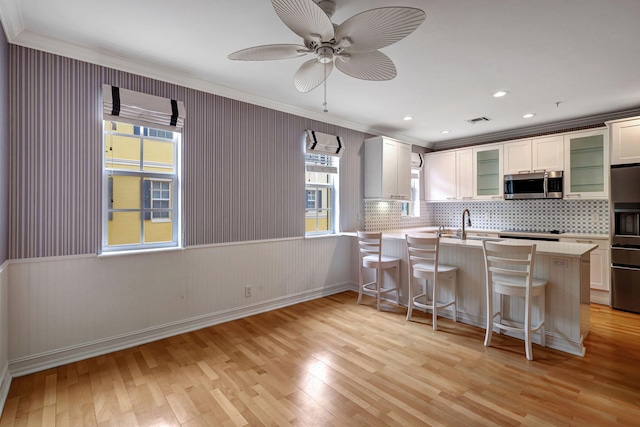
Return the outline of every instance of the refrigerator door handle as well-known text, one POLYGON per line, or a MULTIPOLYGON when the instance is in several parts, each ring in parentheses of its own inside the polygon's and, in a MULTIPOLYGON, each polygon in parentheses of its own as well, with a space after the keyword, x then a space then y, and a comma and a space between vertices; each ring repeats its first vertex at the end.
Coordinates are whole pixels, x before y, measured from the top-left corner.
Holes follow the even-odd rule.
POLYGON ((635 267, 637 266, 632 267, 613 264, 612 263, 611 268, 625 270, 636 271, 640 271, 640 266, 635 267))

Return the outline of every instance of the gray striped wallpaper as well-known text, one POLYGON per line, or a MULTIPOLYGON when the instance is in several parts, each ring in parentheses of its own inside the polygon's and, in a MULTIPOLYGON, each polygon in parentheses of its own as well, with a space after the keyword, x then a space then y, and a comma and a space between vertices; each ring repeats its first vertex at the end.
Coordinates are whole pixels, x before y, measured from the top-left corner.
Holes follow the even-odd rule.
POLYGON ((181 100, 185 103, 187 117, 183 134, 183 217, 185 246, 300 236, 304 235, 304 181, 303 130, 310 129, 338 135, 345 141, 346 151, 341 160, 340 200, 342 230, 353 230, 364 226, 362 196, 363 140, 370 135, 136 75, 30 49, 10 45, 10 151, 9 258, 17 259, 94 253, 99 251, 101 232, 101 85, 105 83, 154 95, 181 100))
POLYGON ((9 46, 6 40, 4 30, 0 24, 0 266, 7 260, 8 240, 8 211, 9 189, 9 114, 10 109, 9 102, 9 46))

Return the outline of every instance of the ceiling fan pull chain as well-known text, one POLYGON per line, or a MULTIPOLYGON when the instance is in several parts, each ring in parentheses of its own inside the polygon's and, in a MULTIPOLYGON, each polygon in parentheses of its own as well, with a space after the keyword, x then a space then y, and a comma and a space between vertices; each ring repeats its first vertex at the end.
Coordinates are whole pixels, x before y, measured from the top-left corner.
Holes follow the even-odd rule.
POLYGON ((324 104, 323 102, 324 110, 322 110, 326 113, 328 113, 327 104, 327 82, 326 84, 327 78, 327 73, 326 71, 327 65, 326 61, 324 64, 324 70, 325 78, 323 83, 324 89, 324 104))

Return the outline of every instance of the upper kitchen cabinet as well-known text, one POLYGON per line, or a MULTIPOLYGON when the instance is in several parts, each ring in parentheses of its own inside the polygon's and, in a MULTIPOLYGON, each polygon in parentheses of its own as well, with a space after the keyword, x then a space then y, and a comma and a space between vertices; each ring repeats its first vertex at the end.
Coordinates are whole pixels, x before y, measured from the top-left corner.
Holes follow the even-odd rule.
POLYGON ((411 145, 385 137, 376 137, 365 140, 365 198, 400 200, 409 200, 411 193, 411 145))
POLYGON ((564 181, 564 198, 608 198, 609 182, 609 154, 608 133, 607 128, 589 131, 572 133, 564 135, 565 162, 564 181))
POLYGON ((474 199, 503 199, 503 145, 491 145, 477 148, 473 148, 473 185, 474 199))
POLYGON ((628 119, 612 121, 607 123, 610 127, 611 143, 611 165, 624 164, 640 163, 640 118, 636 117, 628 119))
POLYGON ((473 150, 471 149, 456 150, 456 200, 469 200, 473 199, 474 190, 473 187, 473 150))
POLYGON ((517 141, 504 144, 504 174, 512 174, 551 171, 562 171, 564 168, 564 147, 562 135, 555 135, 546 137, 517 141))
POLYGON ((443 152, 429 153, 425 156, 424 172, 425 178, 426 200, 431 201, 451 201, 456 200, 456 151, 447 151, 443 152))

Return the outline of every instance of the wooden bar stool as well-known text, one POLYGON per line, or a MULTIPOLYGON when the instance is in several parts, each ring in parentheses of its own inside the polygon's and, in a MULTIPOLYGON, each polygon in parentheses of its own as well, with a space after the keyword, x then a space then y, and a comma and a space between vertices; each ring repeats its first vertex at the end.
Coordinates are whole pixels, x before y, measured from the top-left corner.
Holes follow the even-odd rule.
POLYGON ((413 307, 428 310, 432 310, 433 330, 437 330, 437 315, 439 309, 451 307, 453 321, 457 321, 457 267, 439 264, 439 237, 435 235, 427 237, 417 237, 405 235, 407 246, 407 257, 409 268, 409 291, 407 320, 411 319, 413 307), (453 299, 447 302, 438 302, 441 283, 446 281, 450 287, 453 299), (414 296, 414 285, 415 279, 425 279, 423 291, 414 296), (430 294, 428 282, 432 281, 432 289, 430 294))
POLYGON ((487 312, 486 333, 484 345, 490 346, 493 328, 524 333, 526 356, 528 360, 533 360, 531 337, 532 332, 539 332, 541 346, 545 347, 545 329, 544 325, 545 313, 545 288, 548 281, 532 277, 536 250, 536 245, 514 245, 495 242, 483 241, 483 246, 485 261, 487 300, 487 312), (522 322, 504 318, 503 307, 503 298, 505 296, 525 298, 524 318, 522 322), (533 297, 537 297, 536 301, 539 314, 539 324, 532 326, 532 305, 533 297), (494 311, 494 294, 498 294, 500 300, 498 310, 494 311))
POLYGON ((381 295, 391 292, 396 292, 396 303, 399 304, 399 271, 400 259, 398 258, 382 255, 382 233, 378 232, 367 232, 357 231, 359 250, 359 294, 357 304, 361 303, 363 292, 369 292, 374 293, 377 301, 377 310, 380 310, 380 305, 381 295), (395 282, 393 288, 383 288, 384 276, 384 270, 395 268, 395 282), (375 270, 375 280, 365 283, 365 268, 371 269, 375 270))

